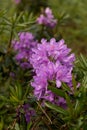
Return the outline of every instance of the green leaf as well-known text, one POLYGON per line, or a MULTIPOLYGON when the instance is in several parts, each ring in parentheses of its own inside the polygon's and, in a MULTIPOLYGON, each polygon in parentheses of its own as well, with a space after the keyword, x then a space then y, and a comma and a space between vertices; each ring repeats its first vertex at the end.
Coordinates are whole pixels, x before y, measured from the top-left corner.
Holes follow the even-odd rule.
POLYGON ((87 68, 87 60, 81 53, 80 57, 80 61, 81 60, 83 65, 87 68))
POLYGON ((79 113, 83 110, 82 109, 84 110, 84 107, 83 109, 84 105, 80 102, 82 101, 76 100, 76 102, 74 110, 74 115, 77 116, 81 114, 79 113))
POLYGON ((62 83, 62 87, 64 90, 68 92, 68 91, 71 92, 71 90, 69 86, 64 83, 62 83))
POLYGON ((31 130, 30 129, 32 125, 32 122, 29 122, 27 125, 27 130, 31 130))
POLYGON ((22 87, 17 81, 17 87, 16 85, 17 91, 17 95, 19 100, 20 99, 21 101, 22 97, 22 87))
POLYGON ((57 112, 66 116, 67 114, 68 116, 68 114, 67 110, 65 110, 62 108, 58 106, 48 102, 45 102, 45 105, 49 108, 56 111, 57 112))
POLYGON ((4 21, 5 24, 11 26, 11 24, 10 20, 5 17, 3 17, 4 21))
POLYGON ((13 97, 17 98, 19 100, 23 99, 22 98, 22 89, 21 85, 17 82, 15 86, 12 86, 10 87, 11 95, 13 95, 13 97))
POLYGON ((68 108, 70 115, 73 115, 73 106, 70 99, 69 95, 66 93, 65 93, 67 105, 68 105, 68 108))
POLYGON ((0 99, 4 102, 10 102, 10 100, 6 97, 2 95, 0 95, 0 99))
POLYGON ((55 94, 62 97, 65 97, 65 91, 63 90, 61 90, 55 87, 49 86, 48 89, 50 90, 55 94))
POLYGON ((24 12, 20 12, 20 14, 16 19, 16 23, 18 23, 23 15, 24 12))
POLYGON ((74 75, 72 75, 72 82, 74 90, 74 92, 76 92, 77 86, 77 85, 74 75))
POLYGON ((78 67, 80 71, 81 70, 85 73, 87 73, 87 58, 85 57, 81 54, 79 58, 77 60, 77 64, 76 62, 77 69, 78 67))
POLYGON ((15 88, 12 86, 10 86, 10 91, 12 95, 16 96, 15 88))
POLYGON ((14 102, 18 102, 16 103, 20 102, 15 96, 11 95, 10 97, 10 101, 14 102))

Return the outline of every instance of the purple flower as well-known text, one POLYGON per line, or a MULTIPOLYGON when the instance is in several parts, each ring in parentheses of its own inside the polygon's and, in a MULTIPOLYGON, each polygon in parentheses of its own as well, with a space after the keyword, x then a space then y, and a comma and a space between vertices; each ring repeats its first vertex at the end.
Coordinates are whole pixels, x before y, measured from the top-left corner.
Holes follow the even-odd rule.
POLYGON ((66 100, 62 97, 58 97, 58 103, 55 103, 58 105, 64 108, 65 110, 67 107, 66 100))
POLYGON ((37 44, 37 41, 35 40, 33 35, 31 34, 33 33, 24 32, 22 32, 18 34, 19 38, 19 40, 13 40, 12 42, 12 46, 13 48, 17 53, 15 57, 15 58, 18 63, 19 65, 20 63, 20 65, 23 69, 27 69, 30 68, 30 57, 32 54, 32 48, 35 48, 37 44))
POLYGON ((55 20, 54 17, 50 8, 48 7, 47 7, 44 12, 44 14, 42 14, 37 18, 37 22, 38 24, 42 24, 47 26, 53 28, 56 26, 57 22, 56 18, 55 20))
POLYGON ((30 62, 32 65, 36 74, 33 78, 33 82, 30 84, 33 86, 34 90, 34 94, 37 98, 38 100, 42 99, 50 101, 54 103, 55 101, 56 103, 55 99, 56 99, 58 103, 59 97, 55 98, 56 94, 55 96, 51 91, 48 90, 49 82, 54 82, 54 84, 50 84, 53 86, 54 85, 56 86, 54 87, 61 88, 62 81, 68 84, 70 84, 72 81, 72 76, 73 62, 75 61, 75 57, 74 54, 70 54, 71 49, 67 48, 67 45, 65 44, 63 39, 58 42, 53 38, 48 42, 47 40, 43 39, 41 41, 42 44, 38 44, 37 47, 37 48, 31 50, 33 51, 32 55, 30 59, 30 62))
POLYGON ((34 116, 35 116, 35 111, 29 104, 25 104, 23 105, 18 108, 17 107, 16 113, 17 111, 17 117, 19 121, 21 117, 21 114, 24 114, 26 121, 28 124, 31 120, 31 117, 34 116), (22 110, 22 111, 21 112, 21 110, 22 110))
POLYGON ((23 107, 25 115, 26 122, 29 123, 31 118, 31 117, 35 115, 35 111, 31 108, 29 104, 24 104, 23 107))

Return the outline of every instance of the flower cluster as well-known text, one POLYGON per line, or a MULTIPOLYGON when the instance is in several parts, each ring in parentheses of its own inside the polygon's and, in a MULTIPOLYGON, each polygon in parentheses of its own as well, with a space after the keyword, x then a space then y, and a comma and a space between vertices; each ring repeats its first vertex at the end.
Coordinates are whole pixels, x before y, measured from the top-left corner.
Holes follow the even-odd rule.
POLYGON ((50 8, 47 7, 44 12, 44 14, 42 14, 37 18, 37 22, 38 24, 42 24, 52 28, 54 28, 57 23, 57 21, 58 20, 54 19, 54 17, 50 8))
POLYGON ((12 41, 12 45, 14 49, 17 53, 15 57, 15 58, 18 63, 18 65, 19 63, 21 67, 25 69, 31 68, 30 67, 30 58, 32 54, 32 48, 35 48, 37 44, 37 40, 36 42, 33 35, 31 34, 33 33, 24 32, 22 32, 18 34, 19 38, 19 40, 14 40, 12 41))
POLYGON ((57 101, 59 100, 64 102, 62 103, 65 103, 64 99, 58 99, 60 98, 56 96, 49 90, 48 89, 48 85, 51 84, 52 86, 56 86, 57 88, 61 88, 61 83, 64 82, 68 84, 71 84, 72 79, 72 75, 73 63, 75 61, 75 57, 74 54, 70 54, 71 50, 72 49, 67 48, 67 45, 65 44, 63 39, 57 42, 53 37, 49 42, 47 40, 43 39, 41 40, 41 44, 38 44, 37 47, 38 48, 32 49, 33 53, 30 59, 30 63, 31 63, 34 69, 36 74, 33 78, 35 80, 30 84, 33 86, 34 90, 34 94, 37 98, 38 100, 43 99, 45 99, 54 103, 60 104, 62 104, 57 101))

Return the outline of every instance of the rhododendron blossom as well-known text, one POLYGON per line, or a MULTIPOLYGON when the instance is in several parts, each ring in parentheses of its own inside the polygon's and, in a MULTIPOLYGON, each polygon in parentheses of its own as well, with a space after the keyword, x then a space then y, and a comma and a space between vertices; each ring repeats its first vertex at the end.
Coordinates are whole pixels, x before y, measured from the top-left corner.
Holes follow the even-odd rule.
POLYGON ((38 24, 42 24, 47 26, 53 28, 56 26, 57 22, 56 18, 55 20, 53 14, 52 15, 52 10, 51 9, 47 7, 44 12, 44 14, 42 14, 37 18, 37 22, 38 24))
POLYGON ((17 53, 15 57, 15 58, 18 63, 18 65, 19 63, 21 67, 25 69, 28 68, 30 68, 30 57, 32 54, 32 50, 31 49, 36 47, 37 43, 36 39, 35 41, 33 34, 32 36, 32 33, 24 32, 22 32, 18 34, 19 38, 19 40, 14 40, 12 41, 12 45, 14 49, 17 53))
MULTIPOLYGON (((50 41, 48 41, 44 39, 41 40, 41 44, 38 44, 37 47, 32 49, 33 52, 30 58, 30 62, 32 65, 34 69, 36 74, 33 78, 34 79, 32 83, 30 84, 33 86, 34 90, 34 94, 37 98, 38 100, 43 99, 45 99, 54 103, 56 103, 61 104, 56 101, 60 98, 58 97, 52 93, 48 88, 49 84, 49 82, 54 82, 56 87, 59 89, 61 88, 62 82, 69 84, 71 84, 72 80, 72 76, 73 62, 75 61, 75 57, 74 54, 70 54, 71 50, 72 49, 67 48, 67 45, 65 44, 63 39, 57 42, 53 37, 50 41), (56 96, 56 98, 54 97, 56 96)), ((64 99, 60 101, 64 101, 64 103, 65 103, 64 99)), ((52 86, 54 85, 52 84, 51 84, 52 86)))

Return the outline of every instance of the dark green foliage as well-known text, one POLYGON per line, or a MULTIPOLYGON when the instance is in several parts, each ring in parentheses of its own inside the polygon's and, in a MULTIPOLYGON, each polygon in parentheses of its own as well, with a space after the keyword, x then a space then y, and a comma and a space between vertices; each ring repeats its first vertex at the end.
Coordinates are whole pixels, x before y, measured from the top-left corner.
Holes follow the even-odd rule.
POLYGON ((44 0, 37 1, 39 0, 21 0, 21 2, 19 5, 18 3, 17 10, 19 12, 26 10, 30 12, 34 12, 32 13, 37 14, 41 11, 41 8, 43 8, 47 7, 47 4, 48 0, 44 1, 44 0))

